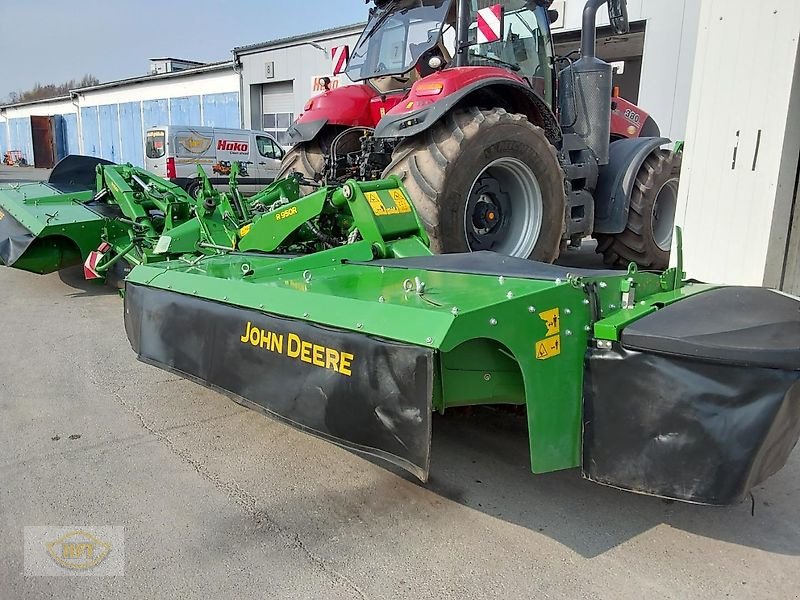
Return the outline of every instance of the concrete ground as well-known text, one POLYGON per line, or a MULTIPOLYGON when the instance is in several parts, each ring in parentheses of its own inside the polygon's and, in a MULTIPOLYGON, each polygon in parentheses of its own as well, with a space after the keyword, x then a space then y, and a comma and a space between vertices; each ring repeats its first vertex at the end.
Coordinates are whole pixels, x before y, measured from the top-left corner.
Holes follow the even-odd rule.
POLYGON ((535 477, 528 472, 526 429, 514 417, 485 412, 447 416, 434 422, 432 481, 423 486, 402 475, 268 419, 202 387, 136 361, 125 336, 121 300, 105 288, 84 282, 79 271, 40 277, 0 267, 0 540, 0 597, 4 600, 64 596, 114 598, 544 598, 797 598, 800 591, 800 451, 796 451, 785 468, 755 490, 754 516, 749 503, 725 509, 704 508, 633 495, 583 481, 576 470, 535 477), (125 575, 118 578, 23 577, 23 526, 125 526, 125 575))
POLYGON ((0 164, 0 184, 17 183, 22 183, 32 181, 41 181, 47 179, 50 173, 50 169, 38 169, 31 167, 11 167, 6 165, 0 164))

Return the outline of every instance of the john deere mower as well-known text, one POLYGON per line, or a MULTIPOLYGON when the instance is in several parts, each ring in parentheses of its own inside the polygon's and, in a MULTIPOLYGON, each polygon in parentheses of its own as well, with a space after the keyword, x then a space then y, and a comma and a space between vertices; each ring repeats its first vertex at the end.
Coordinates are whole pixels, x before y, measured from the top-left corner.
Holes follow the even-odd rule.
POLYGON ((579 271, 486 251, 440 255, 431 252, 425 227, 399 177, 323 185, 296 177, 278 181, 244 204, 205 185, 198 199, 131 166, 91 165, 91 179, 57 168, 49 185, 0 189, 0 254, 4 263, 43 273, 90 257, 101 242, 112 247, 86 267, 99 275, 123 259, 133 266, 124 284, 125 326, 132 348, 141 360, 230 394, 236 401, 345 448, 389 461, 424 481, 429 477, 433 413, 460 407, 491 404, 525 407, 532 473, 577 468, 591 481, 641 493, 716 506, 734 503, 784 465, 800 435, 800 299, 762 288, 727 287, 686 280, 679 251, 677 267, 662 271, 579 271), (301 197, 301 185, 314 191, 301 197))
MULTIPOLYGON (((358 84, 340 86, 311 99, 288 132, 294 145, 283 161, 282 174, 300 171, 306 178, 339 183, 352 176, 365 181, 398 174, 412 195, 436 252, 492 251, 551 263, 567 245, 578 246, 585 237, 593 234, 608 266, 632 263, 648 268, 665 269, 669 260, 681 156, 663 148, 668 142, 647 112, 612 93, 612 66, 596 58, 596 14, 606 0, 588 0, 584 10, 580 59, 554 57, 548 0, 381 0, 371 9, 369 22, 354 49, 337 49, 337 70, 347 64, 344 74, 358 84)), ((629 31, 626 0, 607 0, 613 30, 620 35, 629 31)))

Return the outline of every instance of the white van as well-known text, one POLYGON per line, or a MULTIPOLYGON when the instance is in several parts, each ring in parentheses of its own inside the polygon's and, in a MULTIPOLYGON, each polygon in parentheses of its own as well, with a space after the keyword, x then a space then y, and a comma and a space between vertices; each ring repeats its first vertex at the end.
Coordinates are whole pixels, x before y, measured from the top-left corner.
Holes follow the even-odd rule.
POLYGON ((255 193, 273 181, 277 175, 285 152, 272 136, 262 131, 181 126, 158 126, 148 130, 145 135, 146 169, 155 174, 179 185, 192 195, 196 195, 199 189, 196 165, 201 164, 212 183, 224 190, 229 178, 231 167, 235 162, 240 164, 239 186, 243 193, 255 193))

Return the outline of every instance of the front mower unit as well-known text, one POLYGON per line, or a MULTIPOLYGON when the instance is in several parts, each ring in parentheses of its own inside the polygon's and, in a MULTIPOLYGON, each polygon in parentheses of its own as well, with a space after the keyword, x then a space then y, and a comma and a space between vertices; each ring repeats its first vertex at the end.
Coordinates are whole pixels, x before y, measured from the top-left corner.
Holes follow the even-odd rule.
POLYGON ((437 256, 430 253, 422 225, 397 178, 365 184, 351 181, 339 188, 327 188, 260 216, 242 234, 240 248, 254 235, 251 251, 224 251, 190 260, 172 260, 135 267, 126 282, 125 327, 133 349, 142 360, 232 394, 237 401, 341 446, 388 460, 424 480, 428 479, 433 412, 463 406, 501 404, 526 406, 533 473, 580 467, 588 479, 642 493, 706 504, 732 504, 785 463, 800 434, 800 301, 765 289, 731 288, 683 282, 680 268, 661 273, 579 271, 488 253, 437 256), (264 254, 285 249, 288 228, 297 233, 308 227, 310 215, 334 209, 351 229, 346 242, 307 255, 264 254))
POLYGON ((40 274, 50 273, 80 263, 99 245, 104 223, 103 216, 84 206, 94 195, 94 167, 107 161, 86 157, 72 156, 57 165, 46 183, 17 184, 0 186, 0 264, 40 274))

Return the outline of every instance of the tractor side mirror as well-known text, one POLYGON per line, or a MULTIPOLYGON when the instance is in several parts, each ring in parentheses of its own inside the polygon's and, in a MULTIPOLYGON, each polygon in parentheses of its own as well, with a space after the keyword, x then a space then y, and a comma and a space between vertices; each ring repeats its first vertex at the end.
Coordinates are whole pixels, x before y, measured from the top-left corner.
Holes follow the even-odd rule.
POLYGON ((612 26, 613 30, 616 35, 621 35, 629 33, 630 27, 628 16, 627 0, 608 0, 608 5, 609 19, 612 26))

